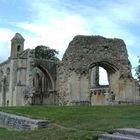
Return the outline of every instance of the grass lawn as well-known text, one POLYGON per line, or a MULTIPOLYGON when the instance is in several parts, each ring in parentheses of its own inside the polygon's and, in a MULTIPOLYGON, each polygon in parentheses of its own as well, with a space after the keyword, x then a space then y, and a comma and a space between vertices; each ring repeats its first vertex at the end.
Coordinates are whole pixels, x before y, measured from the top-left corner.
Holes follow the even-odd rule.
POLYGON ((18 114, 21 114, 35 118, 48 119, 52 120, 55 124, 48 128, 40 130, 30 132, 16 131, 9 131, 4 129, 0 129, 0 139, 3 140, 92 140, 96 139, 97 135, 104 132, 110 132, 115 128, 129 127, 140 128, 140 106, 29 106, 27 107, 10 107, 0 108, 0 111, 10 112, 18 114), (64 127, 59 127, 62 126, 64 127))

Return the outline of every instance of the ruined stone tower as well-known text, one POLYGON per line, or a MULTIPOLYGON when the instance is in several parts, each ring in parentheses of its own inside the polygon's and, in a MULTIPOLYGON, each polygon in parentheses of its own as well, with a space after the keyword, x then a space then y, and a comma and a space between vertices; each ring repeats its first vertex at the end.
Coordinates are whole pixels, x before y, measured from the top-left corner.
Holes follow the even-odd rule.
POLYGON ((12 38, 11 43, 11 58, 17 58, 18 54, 22 52, 24 49, 24 38, 20 35, 22 34, 16 33, 14 37, 12 38))

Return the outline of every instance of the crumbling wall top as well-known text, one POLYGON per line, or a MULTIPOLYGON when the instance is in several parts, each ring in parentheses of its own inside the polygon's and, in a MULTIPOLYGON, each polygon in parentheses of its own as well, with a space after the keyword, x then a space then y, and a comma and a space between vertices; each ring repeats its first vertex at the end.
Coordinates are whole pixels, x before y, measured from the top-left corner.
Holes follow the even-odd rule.
POLYGON ((123 75, 131 75, 131 65, 129 60, 128 59, 128 55, 127 51, 126 46, 123 40, 121 39, 114 38, 114 39, 107 38, 100 36, 90 36, 78 35, 77 37, 76 35, 70 43, 63 57, 62 61, 62 65, 65 65, 67 70, 75 70, 76 72, 80 72, 82 68, 82 70, 87 71, 90 66, 97 65, 104 67, 107 71, 109 71, 111 67, 115 70, 119 70, 123 75))

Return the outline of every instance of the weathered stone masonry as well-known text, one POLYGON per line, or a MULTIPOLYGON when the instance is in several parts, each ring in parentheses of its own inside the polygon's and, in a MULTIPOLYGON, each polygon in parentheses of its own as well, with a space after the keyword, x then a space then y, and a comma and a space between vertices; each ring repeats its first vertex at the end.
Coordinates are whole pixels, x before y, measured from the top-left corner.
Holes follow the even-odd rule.
POLYGON ((0 126, 4 128, 17 130, 25 130, 27 131, 32 130, 36 130, 41 128, 45 128, 49 126, 51 123, 51 121, 47 120, 32 119, 27 117, 20 116, 11 114, 10 113, 0 112, 0 126))
POLYGON ((109 96, 111 93, 115 94, 115 100, 119 101, 122 100, 133 100, 139 99, 139 93, 137 83, 133 78, 131 74, 131 65, 129 59, 128 61, 128 56, 125 44, 123 40, 119 39, 109 39, 99 36, 84 36, 80 35, 75 37, 70 43, 66 51, 62 60, 61 64, 58 69, 58 88, 60 99, 62 103, 67 104, 79 103, 79 104, 88 102, 93 105, 98 104, 105 104, 105 93, 108 92, 109 96), (106 70, 108 75, 109 85, 108 90, 102 88, 98 86, 92 87, 90 83, 92 69, 95 67, 97 68, 99 66, 103 67, 106 70), (96 95, 96 88, 98 92, 96 95), (103 92, 100 90, 103 89, 103 92))
POLYGON ((0 64, 0 105, 3 106, 14 106, 19 105, 17 106, 36 104, 54 104, 57 102, 56 99, 56 63, 53 62, 48 60, 41 60, 35 59, 33 51, 29 49, 25 50, 24 49, 24 38, 18 33, 16 33, 16 34, 11 41, 11 54, 8 60, 0 64))
POLYGON ((36 59, 32 50, 28 49, 24 51, 24 39, 19 33, 15 33, 17 34, 12 38, 11 43, 11 53, 9 58, 4 62, 0 64, 0 106, 18 106, 36 104, 60 104, 65 105, 80 104, 105 105, 115 103, 119 103, 122 101, 130 101, 132 102, 139 101, 140 97, 137 81, 133 79, 131 72, 131 65, 128 56, 126 46, 123 40, 119 39, 110 39, 99 36, 84 36, 80 35, 75 37, 70 43, 63 57, 62 61, 58 62, 47 60, 42 60, 36 59), (99 83, 99 67, 103 67, 107 72, 108 77, 109 85, 104 85, 102 87, 99 83))

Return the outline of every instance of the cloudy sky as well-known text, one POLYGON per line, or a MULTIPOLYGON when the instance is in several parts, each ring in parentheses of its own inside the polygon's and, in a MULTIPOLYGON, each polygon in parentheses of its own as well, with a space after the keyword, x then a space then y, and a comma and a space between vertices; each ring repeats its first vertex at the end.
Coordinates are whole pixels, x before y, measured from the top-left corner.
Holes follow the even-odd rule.
POLYGON ((133 67, 137 66, 138 62, 138 57, 140 54, 140 46, 139 42, 140 30, 140 0, 134 0, 136 1, 128 0, 0 0, 0 62, 4 61, 9 56, 10 50, 10 41, 13 36, 17 32, 21 33, 26 40, 25 43, 25 48, 34 48, 38 45, 45 45, 55 49, 59 51, 59 56, 61 59, 69 43, 75 35, 81 34, 88 35, 101 35, 105 37, 114 38, 120 38, 124 40, 127 46, 129 57, 133 67))

